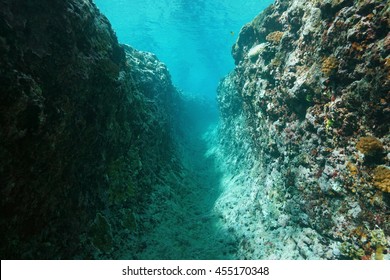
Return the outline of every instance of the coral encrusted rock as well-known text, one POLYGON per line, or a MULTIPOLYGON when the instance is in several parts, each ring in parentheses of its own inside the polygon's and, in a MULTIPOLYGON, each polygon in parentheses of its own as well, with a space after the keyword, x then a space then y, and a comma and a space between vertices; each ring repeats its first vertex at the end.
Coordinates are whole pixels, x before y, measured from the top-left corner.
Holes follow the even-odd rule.
MULTIPOLYGON (((387 241, 382 246, 388 249, 390 238, 390 200, 388 191, 388 176, 390 137, 390 94, 389 64, 390 48, 390 1, 373 0, 367 1, 332 1, 278 0, 244 27, 231 51, 237 67, 222 81, 219 88, 218 99, 223 110, 220 138, 226 162, 232 172, 230 192, 235 190, 240 194, 238 201, 231 201, 232 196, 227 193, 217 204, 222 216, 228 223, 227 229, 241 239, 239 256, 246 259, 315 258, 319 259, 372 258, 374 252, 367 241, 356 244, 357 234, 355 229, 363 226, 368 230, 381 229, 387 241), (341 240, 344 248, 352 248, 351 254, 341 249, 341 240)), ((381 247, 378 254, 386 251, 381 247)), ((385 259, 390 256, 383 253, 385 259)))

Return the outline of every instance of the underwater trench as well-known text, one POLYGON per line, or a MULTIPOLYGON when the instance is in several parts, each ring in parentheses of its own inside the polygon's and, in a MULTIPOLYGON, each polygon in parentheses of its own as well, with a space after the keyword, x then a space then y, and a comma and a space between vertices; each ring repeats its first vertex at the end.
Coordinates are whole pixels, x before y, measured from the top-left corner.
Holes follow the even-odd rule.
POLYGON ((3 0, 0 4, 0 63, 6 67, 0 67, 0 197, 1 257, 7 259, 363 259, 390 259, 390 177, 389 42, 388 21, 390 4, 385 1, 277 1, 262 13, 257 0, 240 1, 174 0, 117 1, 97 0, 109 10, 116 3, 118 8, 107 19, 98 9, 93 0, 41 1, 3 0), (217 82, 223 76, 217 90, 219 118, 213 118, 199 110, 200 98, 189 102, 191 96, 207 96, 205 104, 214 104, 217 82))
MULTIPOLYGON (((176 143, 175 152, 183 167, 180 172, 168 172, 163 175, 163 182, 155 187, 151 195, 151 204, 147 206, 144 224, 149 229, 143 234, 141 243, 146 247, 135 256, 140 259, 235 259, 236 244, 233 237, 227 233, 215 208, 215 204, 222 192, 221 181, 223 176, 221 166, 212 151, 218 143, 217 138, 218 118, 215 112, 207 117, 204 116, 205 112, 196 110, 190 105, 187 112, 180 112, 190 124, 176 143), (152 217, 152 221, 146 217, 152 217)), ((196 98, 191 103, 196 107, 196 98)))
POLYGON ((95 0, 96 4, 109 19, 118 36, 119 42, 124 43, 143 51, 149 51, 157 55, 160 60, 167 65, 174 85, 183 90, 184 100, 187 95, 195 98, 175 117, 187 119, 191 124, 179 123, 184 133, 176 142, 178 161, 185 167, 180 174, 168 171, 163 176, 161 184, 153 187, 149 204, 139 223, 148 229, 142 234, 141 249, 134 257, 145 259, 225 259, 236 258, 237 245, 226 224, 222 224, 223 206, 215 207, 218 199, 224 191, 225 179, 234 177, 223 164, 223 154, 215 154, 220 149, 218 139, 219 112, 216 108, 213 117, 205 118, 205 112, 194 110, 206 99, 210 107, 217 107, 217 87, 220 79, 234 68, 234 61, 231 56, 231 47, 237 39, 240 28, 273 1, 246 1, 242 3, 235 1, 228 1, 221 3, 200 0, 195 2, 183 0, 173 1, 160 1, 151 8, 145 3, 132 4, 121 1, 111 1, 95 0))

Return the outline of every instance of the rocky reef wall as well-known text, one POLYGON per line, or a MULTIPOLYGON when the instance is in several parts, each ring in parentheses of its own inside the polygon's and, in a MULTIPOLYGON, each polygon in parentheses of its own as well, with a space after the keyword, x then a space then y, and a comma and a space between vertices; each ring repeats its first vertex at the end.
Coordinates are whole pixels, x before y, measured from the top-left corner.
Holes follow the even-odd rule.
POLYGON ((122 258, 121 252, 126 251, 129 259, 138 249, 137 237, 143 229, 138 220, 152 187, 164 169, 173 168, 178 165, 172 158, 172 133, 170 123, 179 94, 172 85, 167 69, 154 55, 137 51, 128 46, 120 46, 108 21, 90 0, 47 0, 37 1, 7 0, 0 3, 0 141, 1 240, 0 253, 2 258, 46 259, 69 258, 122 258))
POLYGON ((222 121, 220 133, 221 143, 221 154, 234 175, 227 183, 228 187, 216 206, 229 228, 240 240, 238 258, 259 259, 375 259, 388 258, 387 252, 390 242, 390 169, 389 165, 390 81, 390 7, 387 1, 366 1, 332 0, 322 1, 280 0, 242 28, 232 52, 236 65, 235 70, 221 82, 218 92, 222 121))

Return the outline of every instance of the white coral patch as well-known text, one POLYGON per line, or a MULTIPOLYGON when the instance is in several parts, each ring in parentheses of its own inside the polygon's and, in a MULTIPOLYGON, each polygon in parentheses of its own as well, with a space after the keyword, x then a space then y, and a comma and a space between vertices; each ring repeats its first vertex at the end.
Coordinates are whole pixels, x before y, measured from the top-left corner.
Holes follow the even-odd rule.
POLYGON ((267 45, 267 43, 264 43, 257 45, 251 48, 248 53, 248 57, 251 58, 258 56, 264 51, 267 45))

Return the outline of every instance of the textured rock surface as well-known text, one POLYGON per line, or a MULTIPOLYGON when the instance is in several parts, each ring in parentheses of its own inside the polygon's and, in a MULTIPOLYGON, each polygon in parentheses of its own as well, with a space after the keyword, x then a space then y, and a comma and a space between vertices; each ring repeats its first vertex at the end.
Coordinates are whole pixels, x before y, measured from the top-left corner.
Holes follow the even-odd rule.
POLYGON ((323 1, 278 1, 244 28, 232 50, 237 68, 221 82, 218 96, 222 118, 219 134, 207 133, 205 141, 186 138, 192 135, 185 130, 202 130, 197 118, 206 124, 208 116, 196 108, 186 109, 188 116, 179 111, 194 104, 182 100, 171 83, 167 69, 153 54, 137 51, 128 46, 120 46, 107 20, 89 0, 46 0, 38 1, 6 0, 0 2, 0 217, 1 235, 0 256, 4 258, 204 258, 277 259, 388 259, 390 228, 389 166, 390 74, 389 4, 384 1, 327 0, 323 1), (203 155, 205 142, 210 142, 210 149, 203 155), (218 147, 214 145, 218 135, 221 139, 218 147), (202 173, 205 182, 196 181, 202 173), (214 163, 213 156, 221 160, 214 163))
POLYGON ((0 253, 1 258, 121 258, 121 249, 134 253, 137 249, 137 234, 142 231, 138 222, 145 201, 160 173, 176 164, 171 159, 171 129, 167 121, 171 115, 171 108, 178 94, 172 85, 166 67, 151 54, 139 52, 129 47, 120 47, 107 19, 99 13, 94 4, 87 0, 47 0, 39 1, 7 0, 0 3, 0 131, 1 240, 0 253))
POLYGON ((346 258, 363 259, 387 257, 381 250, 390 246, 390 199, 388 191, 389 144, 390 100, 390 33, 390 9, 388 1, 318 1, 276 1, 276 2, 250 23, 243 27, 237 41, 232 50, 236 65, 235 71, 221 82, 218 95, 223 121, 220 136, 222 140, 221 158, 225 158, 234 176, 225 184, 231 187, 220 200, 217 206, 230 228, 241 240, 238 258, 318 258, 331 259, 346 258), (237 192, 238 200, 231 206, 233 192, 237 192))

